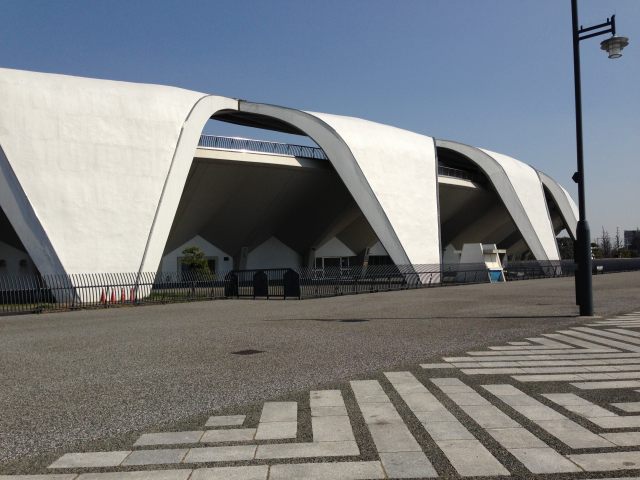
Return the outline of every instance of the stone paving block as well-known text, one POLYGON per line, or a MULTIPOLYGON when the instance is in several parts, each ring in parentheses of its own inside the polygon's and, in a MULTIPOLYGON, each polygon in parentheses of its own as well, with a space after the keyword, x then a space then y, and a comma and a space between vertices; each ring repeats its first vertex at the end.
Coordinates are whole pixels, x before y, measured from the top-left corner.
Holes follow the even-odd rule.
POLYGON ((456 417, 443 407, 442 409, 429 412, 414 412, 414 414, 418 420, 422 423, 443 422, 450 422, 457 421, 456 417))
POLYGON ((452 401, 461 406, 470 405, 490 405, 490 403, 484 398, 478 394, 474 392, 475 393, 453 393, 448 395, 452 401))
POLYGON ((343 416, 348 415, 345 405, 341 406, 311 406, 311 413, 312 417, 315 416, 321 417, 328 416, 343 416))
POLYGON ((217 467, 209 468, 203 468, 194 470, 189 480, 267 480, 269 468, 267 465, 260 465, 258 466, 217 467))
POLYGON ((571 448, 575 449, 580 448, 609 448, 615 445, 605 439, 591 432, 573 421, 567 419, 565 420, 557 420, 535 421, 539 426, 571 448))
POLYGON ((418 382, 412 383, 404 382, 406 383, 401 383, 397 384, 393 383, 395 389, 401 394, 405 393, 409 394, 414 393, 429 393, 425 386, 418 382))
POLYGON ((386 394, 381 394, 383 395, 370 395, 356 396, 358 402, 362 404, 367 403, 389 403, 391 402, 389 398, 386 394))
POLYGON ((449 363, 427 363, 423 364, 420 364, 421 368, 426 369, 450 369, 455 368, 455 366, 449 363))
POLYGON ((391 403, 381 403, 377 404, 365 404, 359 405, 361 412, 366 424, 372 424, 377 423, 381 424, 396 423, 404 423, 396 409, 391 403))
POLYGON ((466 385, 445 385, 439 387, 441 391, 448 394, 449 393, 473 393, 474 391, 472 388, 466 385))
POLYGON ((542 474, 546 474, 570 472, 579 472, 583 470, 551 448, 521 448, 507 450, 520 461, 527 469, 533 473, 542 474))
POLYGON ((546 398, 559 405, 565 406, 568 405, 591 405, 591 402, 577 395, 569 393, 556 393, 554 394, 543 394, 542 396, 546 398))
POLYGON ((213 430, 207 430, 201 438, 199 443, 212 443, 235 442, 252 441, 256 433, 256 428, 246 428, 244 429, 235 429, 213 430))
POLYGON ((640 381, 596 381, 592 382, 579 382, 571 383, 571 385, 577 388, 582 390, 605 389, 632 389, 640 387, 640 381))
POLYGON ((444 386, 449 386, 453 385, 456 386, 465 385, 462 381, 457 378, 453 377, 443 377, 441 378, 430 378, 430 381, 435 385, 439 387, 444 386))
POLYGON ((205 425, 207 427, 213 427, 236 426, 240 426, 244 423, 246 416, 244 415, 230 415, 226 416, 210 416, 205 425))
POLYGON ((512 378, 520 382, 568 382, 584 380, 581 374, 525 374, 523 375, 513 375, 512 378))
POLYGON ((471 406, 463 406, 462 409, 479 425, 485 429, 492 428, 515 428, 520 426, 517 422, 512 419, 493 405, 473 405, 471 406))
POLYGON ((614 417, 606 417, 588 418, 588 420, 597 425, 601 428, 606 429, 617 429, 640 428, 640 416, 618 416, 614 417))
POLYGON ((182 432, 174 432, 152 433, 143 434, 138 438, 133 446, 161 445, 186 444, 191 444, 198 443, 205 431, 184 431, 182 432))
POLYGON ((632 452, 615 452, 568 455, 568 458, 586 471, 604 471, 627 470, 640 469, 640 451, 634 451, 632 452))
POLYGON ((545 405, 539 404, 537 405, 519 405, 514 407, 520 414, 533 421, 542 420, 542 421, 551 420, 562 420, 566 418, 565 416, 549 407, 545 405))
POLYGON ((309 480, 352 480, 375 479, 382 479, 387 478, 381 466, 380 462, 374 461, 369 462, 345 462, 323 463, 284 464, 274 465, 270 468, 269 480, 298 480, 302 479, 309 480))
POLYGON ((152 470, 129 472, 105 473, 86 473, 79 476, 77 480, 187 480, 192 471, 191 469, 174 469, 170 470, 152 470))
POLYGON ((350 421, 348 416, 332 416, 328 417, 312 417, 312 422, 313 442, 327 442, 356 440, 355 439, 350 421))
POLYGON ((121 466, 144 465, 175 464, 180 464, 187 453, 189 449, 154 449, 152 450, 138 450, 134 451, 122 462, 121 466))
POLYGON ((640 432, 620 432, 618 433, 602 433, 601 436, 615 444, 619 446, 640 446, 640 432))
POLYGON ((458 420, 451 422, 435 422, 422 424, 434 441, 447 440, 475 440, 475 438, 458 420))
POLYGON ((436 442, 456 471, 463 476, 481 476, 504 475, 510 475, 509 471, 477 440, 450 440, 436 442))
POLYGON ((262 411, 260 422, 290 422, 297 421, 297 402, 265 402, 262 411))
POLYGON ((359 380, 355 381, 351 381, 350 384, 352 389, 354 393, 360 402, 360 397, 367 396, 382 396, 388 398, 380 385, 378 381, 372 380, 359 380))
POLYGON ((414 412, 426 412, 439 410, 442 408, 442 404, 430 393, 408 393, 401 396, 409 408, 414 412))
POLYGON ((404 384, 414 385, 417 384, 421 384, 419 380, 410 372, 406 371, 396 371, 392 372, 385 372, 384 374, 390 382, 396 386, 404 384))
POLYGON ((297 438, 297 422, 272 422, 270 423, 260 423, 254 438, 257 440, 264 440, 287 439, 297 438))
POLYGON ((487 432, 501 445, 506 449, 529 448, 545 448, 549 446, 532 433, 524 428, 520 427, 518 428, 509 428, 487 429, 487 432))
POLYGON ((619 403, 611 403, 611 405, 619 409, 629 413, 640 412, 640 402, 621 402, 619 403))
POLYGON ((618 417, 617 414, 597 405, 591 404, 593 405, 575 405, 565 406, 565 408, 574 413, 589 419, 594 419, 604 417, 618 417))
POLYGON ((398 452, 396 453, 380 453, 380 459, 388 476, 392 478, 433 478, 439 476, 431 463, 423 452, 398 452))
POLYGON ((525 394, 520 394, 516 395, 509 395, 501 396, 500 399, 506 404, 513 407, 526 406, 533 406, 541 404, 540 402, 533 398, 525 394))
POLYGON ((77 478, 77 474, 56 474, 34 475, 0 475, 0 480, 74 480, 77 478))
POLYGON ((68 453, 62 456, 48 467, 49 469, 64 468, 83 468, 106 467, 114 467, 119 465, 132 451, 112 451, 110 452, 97 452, 75 453, 68 453))
POLYGON ((523 367, 512 367, 510 368, 493 368, 471 369, 464 369, 460 370, 465 374, 470 375, 488 375, 511 374, 522 374, 526 373, 523 367))
POLYGON ((310 391, 310 405, 313 409, 313 407, 343 407, 344 403, 342 395, 340 390, 321 390, 319 391, 310 391))
POLYGON ((423 451, 405 424, 370 424, 368 427, 378 452, 400 452, 423 451))
POLYGON ((500 397, 504 396, 517 395, 524 395, 520 390, 513 386, 508 384, 497 384, 495 385, 482 385, 482 387, 491 393, 495 395, 500 397))
POLYGON ((256 452, 256 459, 262 459, 298 458, 313 457, 350 456, 356 456, 361 454, 356 442, 352 441, 342 441, 340 442, 324 442, 302 443, 289 443, 265 445, 259 445, 256 452))
POLYGON ((208 447, 194 448, 190 449, 182 463, 202 463, 211 462, 232 461, 249 460, 253 459, 256 449, 256 445, 240 445, 236 446, 230 446, 208 447))

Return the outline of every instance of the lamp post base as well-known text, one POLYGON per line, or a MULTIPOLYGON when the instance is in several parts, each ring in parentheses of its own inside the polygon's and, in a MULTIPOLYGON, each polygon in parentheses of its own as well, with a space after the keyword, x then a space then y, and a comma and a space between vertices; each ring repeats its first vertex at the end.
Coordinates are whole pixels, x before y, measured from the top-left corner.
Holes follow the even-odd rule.
POLYGON ((592 255, 590 241, 590 230, 587 220, 580 220, 577 225, 576 258, 577 262, 576 277, 576 297, 581 316, 593 316, 592 276, 592 255))

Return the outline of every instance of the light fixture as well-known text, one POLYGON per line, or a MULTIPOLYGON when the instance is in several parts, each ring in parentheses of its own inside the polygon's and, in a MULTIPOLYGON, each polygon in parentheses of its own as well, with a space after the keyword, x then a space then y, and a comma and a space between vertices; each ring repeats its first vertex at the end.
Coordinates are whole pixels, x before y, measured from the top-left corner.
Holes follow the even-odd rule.
POLYGON ((601 42, 601 49, 608 53, 608 58, 612 59, 616 59, 621 57, 623 48, 627 46, 629 42, 627 37, 614 36, 601 42))

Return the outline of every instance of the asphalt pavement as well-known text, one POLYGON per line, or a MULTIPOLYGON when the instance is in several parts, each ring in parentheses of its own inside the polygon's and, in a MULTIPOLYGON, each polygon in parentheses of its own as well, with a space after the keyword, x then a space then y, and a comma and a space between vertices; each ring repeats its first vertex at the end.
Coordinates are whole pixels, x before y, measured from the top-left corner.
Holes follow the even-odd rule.
MULTIPOLYGON (((573 302, 573 278, 563 278, 382 293, 300 301, 232 300, 9 317, 0 318, 0 473, 30 473, 41 470, 65 450, 112 449, 131 443, 142 431, 189 429, 213 414, 242 411, 257 417, 264 400, 305 398, 311 388, 330 388, 357 377, 375 377, 387 370, 437 360, 444 356, 514 340, 584 322, 573 302), (247 355, 235 354, 248 349, 261 352, 247 355)), ((640 310, 640 272, 594 276, 596 314, 605 316, 640 310)))

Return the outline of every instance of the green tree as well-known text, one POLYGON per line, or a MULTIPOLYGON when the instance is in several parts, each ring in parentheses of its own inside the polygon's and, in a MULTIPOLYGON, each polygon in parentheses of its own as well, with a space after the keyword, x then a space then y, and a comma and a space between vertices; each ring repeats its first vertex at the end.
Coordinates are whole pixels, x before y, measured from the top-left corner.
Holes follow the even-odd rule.
POLYGON ((559 237, 557 239, 558 247, 561 259, 566 260, 574 260, 574 244, 573 240, 569 237, 559 237))
POLYGON ((207 274, 211 273, 205 254, 198 246, 191 246, 182 251, 183 256, 181 260, 182 265, 184 265, 186 270, 193 273, 207 274))

